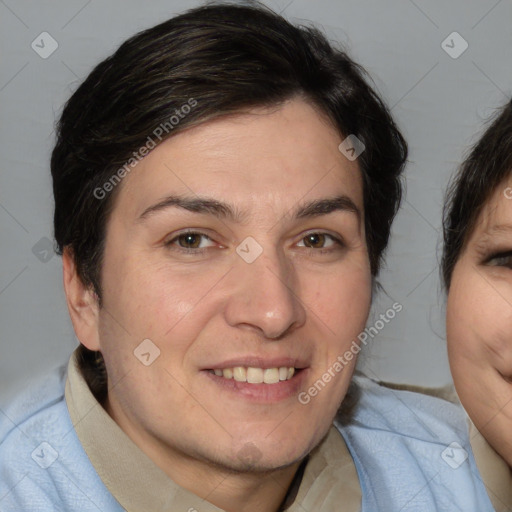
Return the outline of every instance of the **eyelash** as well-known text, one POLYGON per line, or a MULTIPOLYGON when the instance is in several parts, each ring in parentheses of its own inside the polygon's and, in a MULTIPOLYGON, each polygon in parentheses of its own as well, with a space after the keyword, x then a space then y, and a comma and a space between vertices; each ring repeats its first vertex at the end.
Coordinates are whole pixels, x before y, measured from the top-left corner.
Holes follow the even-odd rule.
POLYGON ((503 252, 495 253, 485 259, 484 263, 490 266, 507 267, 512 269, 512 251, 505 251, 503 252), (508 260, 508 265, 507 263, 501 264, 492 263, 493 261, 499 259, 504 259, 508 260))
MULTIPOLYGON (((178 240, 181 237, 189 235, 194 235, 206 238, 210 241, 214 241, 208 235, 199 231, 194 231, 190 230, 178 234, 171 239, 165 242, 164 245, 168 249, 187 254, 203 254, 211 247, 201 248, 187 248, 174 245, 178 240)), ((305 234, 300 240, 301 242, 310 235, 322 235, 332 240, 332 241, 336 247, 328 249, 324 248, 320 248, 316 249, 311 247, 304 247, 307 249, 317 254, 331 253, 336 250, 345 247, 345 245, 341 239, 331 234, 320 231, 312 231, 305 234)))

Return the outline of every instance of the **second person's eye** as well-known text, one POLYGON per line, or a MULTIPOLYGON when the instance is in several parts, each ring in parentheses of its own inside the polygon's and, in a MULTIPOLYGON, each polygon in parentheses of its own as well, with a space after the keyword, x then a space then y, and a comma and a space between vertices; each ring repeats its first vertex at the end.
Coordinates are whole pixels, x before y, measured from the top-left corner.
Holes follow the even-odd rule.
POLYGON ((487 259, 486 263, 491 266, 495 266, 512 268, 512 250, 507 252, 499 253, 494 255, 487 259))

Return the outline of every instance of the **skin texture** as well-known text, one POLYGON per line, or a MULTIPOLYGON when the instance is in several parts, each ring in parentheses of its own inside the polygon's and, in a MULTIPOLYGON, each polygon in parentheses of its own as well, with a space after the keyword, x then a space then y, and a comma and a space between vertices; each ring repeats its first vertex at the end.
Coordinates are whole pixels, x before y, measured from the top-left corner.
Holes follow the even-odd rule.
POLYGON ((109 377, 109 390, 106 410, 134 442, 176 482, 227 511, 277 510, 301 460, 323 439, 348 388, 356 357, 305 406, 297 398, 300 391, 307 390, 347 349, 365 325, 371 303, 371 278, 364 228, 362 180, 357 161, 351 162, 337 149, 343 138, 328 120, 301 98, 272 109, 259 109, 211 121, 179 133, 158 146, 125 177, 108 225, 102 271, 103 307, 99 309, 93 293, 78 281, 70 251, 64 252, 64 283, 70 313, 78 339, 91 350, 102 350, 109 377), (299 359, 304 370, 294 377, 294 388, 276 397, 260 389, 281 384, 260 385, 255 396, 225 387, 206 370, 221 367, 222 362, 249 357, 259 359, 263 368, 271 358, 299 359), (210 198, 230 204, 240 214, 239 219, 221 218, 211 213, 196 213, 174 206, 138 218, 145 210, 170 195, 210 198), (360 213, 344 209, 297 219, 294 211, 312 201, 328 199, 347 195, 360 213), (143 339, 149 339, 160 349, 160 356, 147 367, 133 353, 143 339), (248 264, 235 250, 248 237, 254 238, 264 251, 254 262, 248 264), (205 234, 210 238, 200 238, 199 249, 186 249, 178 235, 188 228, 205 234), (343 240, 341 246, 328 236, 316 238, 313 246, 306 234, 323 233, 343 240))
POLYGON ((511 466, 512 462, 512 440, 510 433, 512 426, 512 204, 503 191, 512 184, 510 180, 498 187, 484 207, 462 254, 455 266, 448 295, 447 314, 447 334, 450 364, 454 381, 460 400, 476 426, 494 448, 511 466))

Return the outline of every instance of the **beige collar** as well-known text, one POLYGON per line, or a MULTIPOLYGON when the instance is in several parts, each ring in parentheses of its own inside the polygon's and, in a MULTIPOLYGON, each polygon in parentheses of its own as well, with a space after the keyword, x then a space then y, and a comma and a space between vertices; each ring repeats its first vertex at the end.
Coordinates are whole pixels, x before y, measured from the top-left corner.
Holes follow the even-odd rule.
MULTIPOLYGON (((94 397, 76 364, 76 353, 69 361, 65 393, 67 406, 78 437, 94 468, 109 491, 127 511, 166 512, 197 509, 203 512, 223 512, 218 508, 176 484, 135 444, 113 420, 94 397)), ((323 441, 310 455, 295 499, 286 512, 302 512, 306 510, 326 512, 338 509, 342 503, 345 512, 359 512, 361 504, 361 490, 353 460, 342 437, 333 426, 323 441)))
POLYGON ((512 475, 508 465, 495 450, 491 447, 471 421, 469 431, 470 437, 470 441, 477 465, 488 493, 496 512, 509 512, 512 507, 512 475))

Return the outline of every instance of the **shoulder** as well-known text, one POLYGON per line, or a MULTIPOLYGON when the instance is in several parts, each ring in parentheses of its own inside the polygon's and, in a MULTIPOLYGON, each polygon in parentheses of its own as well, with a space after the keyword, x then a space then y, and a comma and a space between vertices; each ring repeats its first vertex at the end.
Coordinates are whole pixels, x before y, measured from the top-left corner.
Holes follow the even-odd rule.
POLYGON ((50 492, 51 480, 48 472, 42 471, 51 466, 58 456, 55 439, 59 434, 60 426, 64 424, 66 408, 64 400, 64 386, 66 371, 65 367, 59 367, 42 378, 32 382, 25 390, 0 408, 0 494, 2 507, 7 507, 13 502, 19 489, 24 489, 25 496, 20 500, 16 501, 16 505, 22 507, 29 496, 42 508, 49 507, 52 503, 44 501, 50 492), (35 492, 38 487, 46 487, 45 492, 35 492))
POLYGON ((28 386, 26 390, 0 409, 0 511, 5 512, 18 512, 22 510, 36 510, 57 512, 70 510, 116 512, 123 510, 104 485, 88 458, 77 436, 69 414, 65 398, 65 388, 67 376, 67 366, 62 366, 28 386))
POLYGON ((464 411, 460 404, 444 399, 448 392, 442 391, 435 393, 425 393, 422 388, 417 387, 386 384, 375 381, 359 374, 354 379, 358 395, 354 414, 368 425, 385 430, 399 436, 406 436, 433 442, 455 435, 467 437, 467 419, 464 411))
POLYGON ((442 399, 411 391, 390 388, 363 376, 355 376, 354 381, 357 396, 348 415, 338 414, 335 424, 345 439, 357 468, 364 495, 378 505, 379 510, 446 510, 453 509, 480 512, 493 509, 479 475, 470 446, 465 413, 461 406, 442 399))
POLYGON ((123 510, 106 489, 92 466, 77 437, 67 407, 65 399, 66 366, 56 369, 44 377, 34 382, 23 392, 0 409, 0 510, 7 512, 26 510, 40 510, 56 512, 69 510, 94 511, 100 510, 117 512, 123 510))
POLYGON ((66 374, 66 366, 61 366, 39 379, 30 383, 25 390, 17 395, 6 404, 1 406, 0 423, 0 446, 4 449, 23 437, 27 439, 44 431, 48 421, 57 414, 61 413, 64 402, 64 389, 66 374))
MULTIPOLYGON (((510 469, 505 460, 493 449, 471 421, 466 414, 466 423, 468 426, 468 433, 470 440, 470 444, 476 463, 491 500, 497 512, 498 511, 507 511, 512 510, 512 490, 511 485, 512 481, 510 469)), ((457 394, 453 385, 435 388, 379 382, 380 385, 397 390, 405 390, 437 397, 461 406, 457 394)))
POLYGON ((26 440, 38 435, 48 427, 48 422, 57 415, 62 414, 64 402, 64 389, 66 374, 66 366, 61 366, 39 379, 30 383, 27 388, 1 407, 0 422, 0 446, 3 450, 24 438, 26 440))

